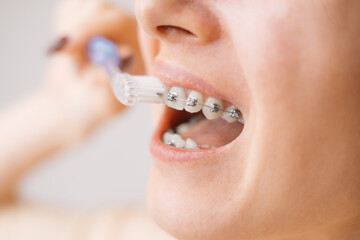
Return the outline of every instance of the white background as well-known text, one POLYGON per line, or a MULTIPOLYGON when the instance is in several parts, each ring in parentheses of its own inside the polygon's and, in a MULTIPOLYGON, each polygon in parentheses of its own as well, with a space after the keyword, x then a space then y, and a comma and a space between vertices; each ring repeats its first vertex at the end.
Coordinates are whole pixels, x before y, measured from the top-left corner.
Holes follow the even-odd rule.
MULTIPOLYGON (((124 115, 115 119, 97 131, 92 137, 82 144, 59 154, 45 161, 25 176, 20 188, 20 195, 27 201, 79 208, 89 208, 102 206, 132 204, 142 204, 145 200, 147 176, 151 162, 148 150, 148 145, 152 130, 149 106, 142 106, 131 110, 124 115)), ((51 0, 0 0, 0 111, 2 111, 21 99, 25 95, 29 94, 43 83, 43 74, 46 64, 45 50, 53 39, 51 32, 54 5, 59 1, 51 0)), ((118 4, 132 12, 133 6, 133 0, 116 0, 118 4)))

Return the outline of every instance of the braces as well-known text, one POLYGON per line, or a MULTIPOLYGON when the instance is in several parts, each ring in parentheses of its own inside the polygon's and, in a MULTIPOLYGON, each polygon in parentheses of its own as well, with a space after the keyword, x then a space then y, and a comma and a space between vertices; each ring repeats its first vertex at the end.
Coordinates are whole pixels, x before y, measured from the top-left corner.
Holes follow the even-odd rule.
MULTIPOLYGON (((167 92, 166 87, 160 80, 155 77, 147 76, 134 76, 121 72, 118 65, 121 65, 121 60, 118 54, 118 50, 116 44, 103 37, 93 37, 88 45, 88 56, 93 63, 102 67, 106 70, 114 93, 117 99, 123 104, 129 106, 133 106, 138 103, 164 103, 164 94, 167 92)), ((228 113, 231 118, 235 119, 244 124, 244 120, 241 113, 238 109, 232 109, 229 111, 225 109, 220 109, 219 104, 212 104, 208 106, 204 104, 199 104, 197 97, 189 97, 187 100, 178 98, 178 94, 175 92, 169 92, 167 95, 167 100, 173 102, 178 100, 186 102, 186 106, 193 106, 200 105, 203 107, 208 107, 213 112, 218 112, 220 111, 228 113)))
POLYGON ((176 147, 175 142, 174 140, 170 140, 172 141, 167 141, 165 144, 172 147, 176 147))
POLYGON ((216 113, 220 111, 228 113, 230 117, 235 119, 243 123, 242 115, 240 111, 237 109, 232 109, 229 111, 225 109, 221 109, 219 105, 215 103, 210 105, 202 104, 198 103, 198 99, 195 97, 190 97, 185 100, 185 99, 178 98, 178 94, 175 92, 169 92, 167 95, 167 100, 172 102, 181 101, 185 102, 187 106, 191 106, 193 107, 197 105, 201 105, 199 106, 210 108, 210 111, 216 113))

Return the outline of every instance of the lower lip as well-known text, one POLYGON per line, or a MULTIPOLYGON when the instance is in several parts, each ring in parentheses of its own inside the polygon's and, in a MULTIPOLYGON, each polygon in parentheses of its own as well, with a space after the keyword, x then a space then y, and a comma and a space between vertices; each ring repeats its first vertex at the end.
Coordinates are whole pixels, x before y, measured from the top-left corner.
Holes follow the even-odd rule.
POLYGON ((152 138, 150 145, 150 151, 153 157, 162 161, 171 163, 176 162, 184 162, 182 163, 191 162, 208 161, 212 161, 222 155, 228 150, 230 144, 220 147, 213 149, 201 149, 193 150, 181 149, 169 146, 163 143, 162 138, 163 134, 169 129, 171 128, 170 120, 172 116, 170 112, 169 108, 165 107, 164 113, 152 138))

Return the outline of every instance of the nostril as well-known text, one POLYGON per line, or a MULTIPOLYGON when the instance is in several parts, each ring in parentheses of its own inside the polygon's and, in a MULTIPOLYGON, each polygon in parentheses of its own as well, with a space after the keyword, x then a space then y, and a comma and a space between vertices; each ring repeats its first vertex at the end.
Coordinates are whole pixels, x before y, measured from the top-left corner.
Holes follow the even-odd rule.
POLYGON ((190 31, 186 29, 177 26, 167 25, 160 25, 162 26, 157 26, 157 30, 160 34, 165 35, 171 36, 172 35, 183 35, 191 37, 197 37, 197 35, 196 35, 190 31))

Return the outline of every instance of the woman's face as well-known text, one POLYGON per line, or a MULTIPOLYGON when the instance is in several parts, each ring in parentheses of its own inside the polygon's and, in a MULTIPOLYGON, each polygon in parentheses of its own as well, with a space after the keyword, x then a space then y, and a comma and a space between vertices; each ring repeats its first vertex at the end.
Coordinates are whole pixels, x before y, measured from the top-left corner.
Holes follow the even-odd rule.
POLYGON ((177 122, 176 117, 166 113, 159 116, 161 120, 151 145, 154 162, 150 177, 148 199, 150 211, 159 225, 179 239, 229 239, 282 238, 316 236, 316 232, 340 231, 340 224, 360 213, 360 13, 360 1, 342 0, 297 1, 283 0, 275 1, 265 0, 137 0, 136 14, 142 29, 147 33, 140 33, 148 69, 168 85, 180 86, 201 91, 204 95, 219 97, 237 106, 242 113, 245 121, 244 128, 238 124, 230 125, 222 121, 208 120, 193 133, 192 137, 206 144, 207 140, 218 148, 205 150, 183 150, 167 146, 159 140, 163 133, 177 122), (227 136, 240 131, 240 135, 233 139, 227 136))

